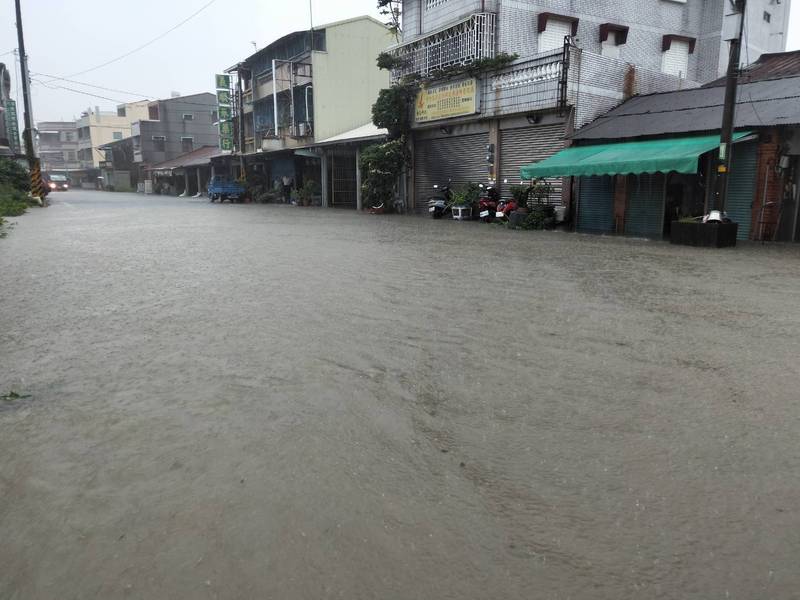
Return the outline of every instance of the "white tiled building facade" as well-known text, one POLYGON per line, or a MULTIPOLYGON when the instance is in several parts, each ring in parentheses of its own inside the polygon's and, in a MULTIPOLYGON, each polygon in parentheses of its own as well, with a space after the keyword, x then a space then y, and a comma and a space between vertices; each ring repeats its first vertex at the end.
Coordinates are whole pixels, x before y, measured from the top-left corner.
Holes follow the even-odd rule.
MULTIPOLYGON (((687 64, 682 78, 703 83, 724 74, 727 64, 727 46, 722 39, 723 20, 730 0, 404 0, 403 5, 404 42, 415 40, 473 13, 489 12, 497 14, 497 52, 517 53, 523 59, 547 50, 549 42, 558 37, 568 19, 577 19, 577 46, 588 52, 608 55, 649 70, 662 71, 668 65, 687 64), (615 46, 613 39, 601 42, 600 26, 607 23, 628 27, 625 43, 615 46), (540 32, 538 15, 548 12, 552 15, 545 30, 540 32), (681 36, 691 40, 674 40, 668 49, 664 50, 664 36, 681 36)), ((754 62, 762 53, 782 51, 785 47, 790 0, 748 0, 747 27, 742 57, 744 62, 754 62)))
MULTIPOLYGON (((462 65, 503 52, 520 56, 511 66, 478 77, 476 113, 416 124, 413 139, 414 164, 408 185, 411 206, 422 212, 432 185, 496 179, 503 195, 519 182, 519 165, 545 158, 565 145, 565 135, 633 95, 693 87, 720 77, 727 68, 728 43, 724 41, 723 24, 731 3, 727 0, 403 0, 403 39, 393 52, 407 61, 394 77, 412 73, 426 75, 454 65, 462 65), (491 147, 495 159, 489 165, 485 154, 491 147)), ((753 62, 763 53, 784 50, 790 0, 748 0, 743 63, 753 62)), ((569 203, 569 191, 565 189, 561 200, 569 203)), ((561 183, 553 182, 557 194, 561 183)))

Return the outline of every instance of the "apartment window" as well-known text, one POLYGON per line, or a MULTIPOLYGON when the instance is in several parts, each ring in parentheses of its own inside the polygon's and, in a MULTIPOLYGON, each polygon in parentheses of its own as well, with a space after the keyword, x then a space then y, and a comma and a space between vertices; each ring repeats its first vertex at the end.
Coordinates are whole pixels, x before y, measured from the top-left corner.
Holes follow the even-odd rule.
POLYGON ((181 149, 183 153, 192 152, 193 148, 193 137, 181 137, 181 149))
POLYGON ((76 159, 76 152, 74 151, 66 151, 64 154, 64 159, 67 161, 75 161, 76 159))
POLYGON ((667 35, 663 37, 662 50, 662 72, 671 75, 682 78, 687 78, 689 55, 694 52, 695 40, 683 36, 667 35))
POLYGON ((194 119, 194 115, 191 113, 184 113, 182 116, 182 120, 187 121, 195 120, 194 119))
POLYGON ((154 151, 165 152, 165 143, 166 139, 165 136, 152 136, 152 140, 154 143, 154 151))
POLYGON ((112 136, 113 140, 122 140, 123 138, 123 134, 124 133, 115 131, 115 132, 112 133, 112 136))
POLYGON ((629 28, 626 26, 617 25, 612 23, 607 23, 600 26, 600 32, 601 54, 610 58, 620 59, 620 46, 626 44, 629 28))
POLYGON ((538 53, 548 52, 563 48, 565 37, 577 35, 578 23, 577 18, 549 13, 540 13, 538 16, 538 53))
POLYGON ((150 105, 148 108, 148 114, 149 120, 153 120, 158 121, 159 119, 159 109, 158 105, 150 105))
POLYGON ((117 109, 117 116, 120 117, 126 117, 126 107, 124 106, 119 106, 117 109))

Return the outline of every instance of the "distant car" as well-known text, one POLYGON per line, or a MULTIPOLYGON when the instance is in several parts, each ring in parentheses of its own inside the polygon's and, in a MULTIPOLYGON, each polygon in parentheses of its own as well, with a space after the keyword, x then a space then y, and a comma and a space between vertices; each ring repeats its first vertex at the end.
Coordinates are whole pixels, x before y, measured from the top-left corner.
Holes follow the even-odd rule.
POLYGON ((69 188, 69 181, 66 176, 58 174, 52 174, 45 177, 45 184, 50 191, 67 191, 69 188))

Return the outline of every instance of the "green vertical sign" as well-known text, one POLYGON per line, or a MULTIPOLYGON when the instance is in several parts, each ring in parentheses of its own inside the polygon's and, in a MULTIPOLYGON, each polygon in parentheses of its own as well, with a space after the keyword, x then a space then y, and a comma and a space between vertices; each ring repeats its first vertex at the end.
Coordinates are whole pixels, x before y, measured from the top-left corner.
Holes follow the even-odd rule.
POLYGON ((5 101, 5 113, 6 129, 9 142, 9 148, 15 153, 19 154, 21 150, 20 145, 19 137, 18 120, 16 106, 16 102, 10 98, 5 101))
POLYGON ((232 151, 234 147, 233 125, 232 121, 233 115, 232 103, 231 80, 230 75, 226 74, 215 74, 215 84, 218 103, 218 121, 220 145, 220 149, 224 151, 232 151))

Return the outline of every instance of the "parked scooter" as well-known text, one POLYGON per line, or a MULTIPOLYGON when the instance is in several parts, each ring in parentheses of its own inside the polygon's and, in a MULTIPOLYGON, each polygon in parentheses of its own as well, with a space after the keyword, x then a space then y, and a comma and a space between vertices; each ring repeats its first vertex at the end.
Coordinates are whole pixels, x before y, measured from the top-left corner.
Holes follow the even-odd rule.
POLYGON ((478 205, 479 219, 488 223, 493 221, 496 217, 497 207, 500 200, 499 194, 495 186, 490 184, 486 186, 479 184, 479 186, 483 192, 479 200, 478 205))
POLYGON ((500 200, 497 205, 496 210, 495 217, 500 220, 508 220, 509 214, 517 210, 518 204, 516 200, 512 199, 508 199, 506 200, 500 200))
MULTIPOLYGON (((430 198, 428 204, 429 208, 429 212, 434 219, 441 219, 452 209, 452 192, 449 179, 447 186, 446 184, 437 195, 430 198)), ((434 190, 439 191, 439 186, 434 184, 434 190)))

